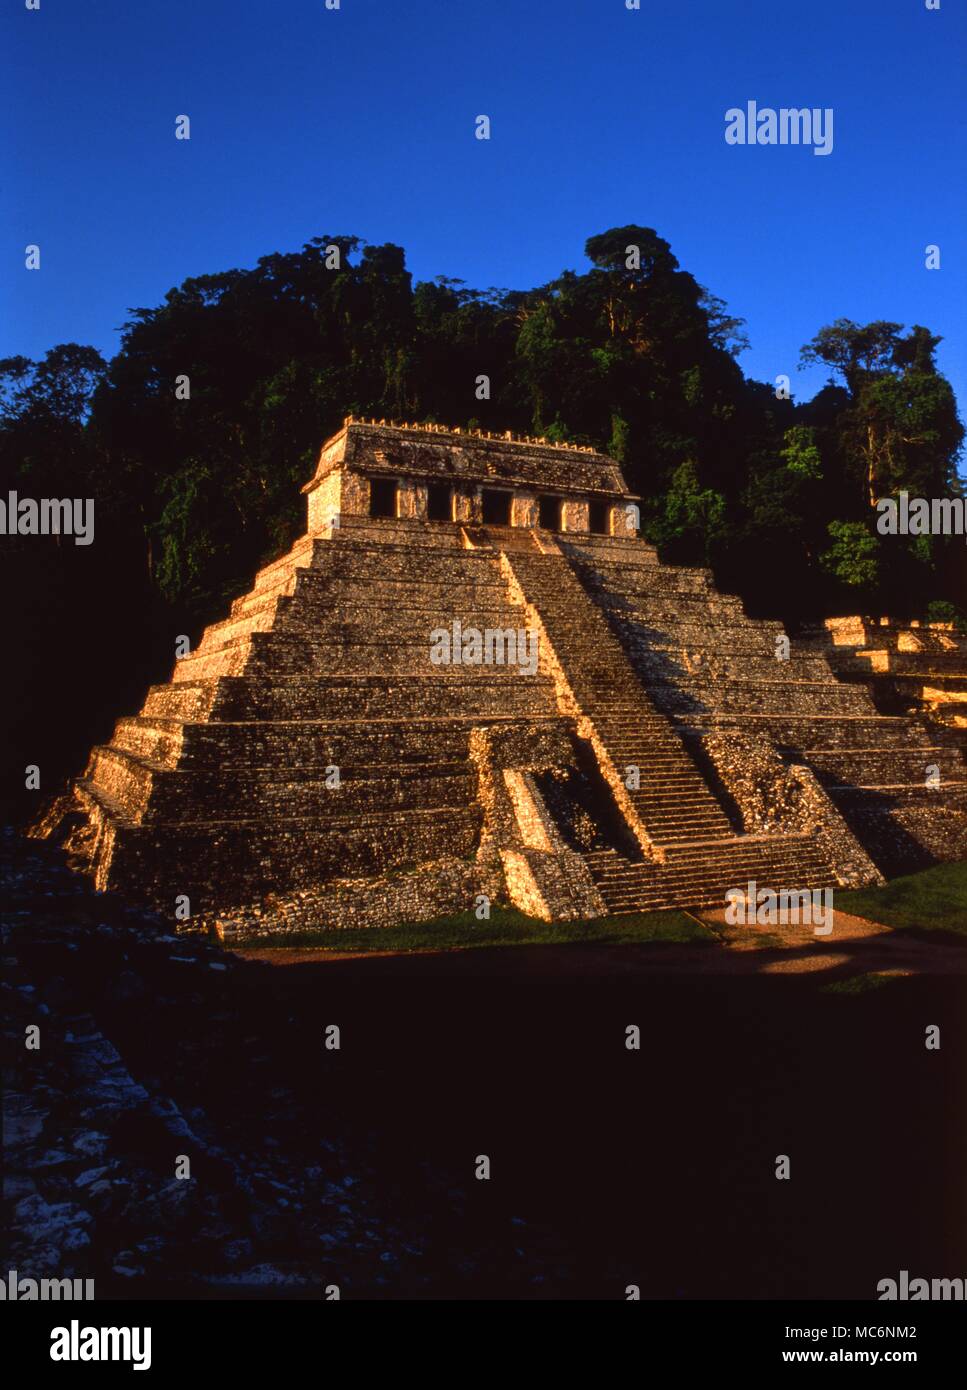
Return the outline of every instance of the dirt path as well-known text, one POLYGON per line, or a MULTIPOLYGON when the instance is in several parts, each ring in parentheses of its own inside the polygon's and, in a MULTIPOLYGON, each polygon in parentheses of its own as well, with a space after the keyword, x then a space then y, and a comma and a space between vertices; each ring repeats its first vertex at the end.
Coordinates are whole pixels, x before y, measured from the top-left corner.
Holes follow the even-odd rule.
POLYGON ((756 953, 775 945, 778 938, 782 944, 779 954, 762 967, 766 973, 797 973, 828 970, 852 961, 855 973, 946 975, 967 974, 967 944, 937 933, 900 931, 842 911, 833 912, 832 931, 828 936, 816 936, 810 926, 774 928, 753 926, 739 928, 726 926, 724 910, 702 914, 702 920, 713 929, 725 933, 726 950, 738 953, 756 953))
POLYGON ((286 948, 239 947, 233 952, 241 958, 278 966, 356 962, 373 974, 466 975, 551 975, 700 974, 705 975, 818 974, 834 980, 869 974, 888 975, 967 976, 967 945, 936 934, 903 932, 842 912, 834 913, 832 934, 817 938, 810 927, 727 926, 723 910, 700 913, 699 919, 721 937, 718 945, 633 944, 588 942, 410 951, 337 952, 306 947, 286 948))

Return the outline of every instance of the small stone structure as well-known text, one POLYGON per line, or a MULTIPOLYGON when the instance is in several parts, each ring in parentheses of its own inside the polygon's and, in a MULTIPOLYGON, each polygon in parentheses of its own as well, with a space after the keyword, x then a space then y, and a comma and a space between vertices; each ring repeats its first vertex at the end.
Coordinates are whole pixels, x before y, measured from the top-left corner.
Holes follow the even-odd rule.
POLYGON ((922 713, 951 728, 967 731, 967 634, 949 622, 907 622, 886 618, 873 619, 854 616, 828 619, 816 639, 828 649, 831 666, 843 678, 870 682, 882 705, 922 713))
POLYGON ((149 695, 139 716, 120 720, 110 744, 93 750, 86 773, 38 826, 44 835, 72 816, 68 845, 104 888, 116 887, 171 914, 187 900, 181 928, 270 931, 416 921, 506 900, 547 921, 716 902, 751 879, 776 891, 871 883, 908 862, 967 856, 967 773, 960 748, 942 743, 924 721, 880 715, 864 687, 837 680, 824 653, 783 639, 777 624, 747 618, 738 599, 716 593, 706 570, 664 566, 637 534, 637 506, 615 462, 591 450, 534 439, 351 419, 324 446, 308 494, 308 534, 256 577, 254 586, 149 695))

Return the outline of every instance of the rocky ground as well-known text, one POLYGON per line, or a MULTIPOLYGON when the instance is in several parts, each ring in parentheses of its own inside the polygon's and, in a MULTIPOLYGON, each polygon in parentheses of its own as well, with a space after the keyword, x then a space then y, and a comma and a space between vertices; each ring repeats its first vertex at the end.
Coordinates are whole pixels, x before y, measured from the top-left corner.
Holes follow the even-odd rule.
MULTIPOLYGON (((201 940, 174 936, 158 918, 92 888, 66 867, 59 852, 7 833, 3 838, 4 1189, 8 1236, 4 1265, 26 1277, 94 1277, 97 1297, 317 1296, 338 1285, 341 1297, 420 1296, 440 1284, 426 1257, 440 1219, 459 1230, 461 1194, 428 1170, 418 1172, 420 1202, 400 1203, 400 1179, 413 1183, 413 1173, 379 1170, 365 1104, 352 1105, 337 1077, 341 1054, 325 1048, 320 1016, 295 1020, 265 986, 262 971, 201 940), (190 1179, 175 1176, 181 1155, 190 1160, 190 1179)), ((456 1294, 479 1273, 474 1260, 460 1255, 446 1269, 447 1289, 456 1294)))

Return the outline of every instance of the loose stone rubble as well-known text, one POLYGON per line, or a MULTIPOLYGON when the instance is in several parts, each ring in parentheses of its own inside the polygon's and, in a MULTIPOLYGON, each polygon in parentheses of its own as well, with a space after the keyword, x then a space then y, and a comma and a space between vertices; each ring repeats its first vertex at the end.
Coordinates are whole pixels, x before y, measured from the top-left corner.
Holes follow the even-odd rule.
POLYGON ((967 855, 967 767, 951 731, 909 714, 882 715, 864 685, 839 680, 815 642, 786 642, 777 623, 748 619, 738 598, 716 593, 707 570, 666 566, 636 534, 637 505, 613 459, 543 441, 351 420, 323 448, 308 494, 308 531, 177 664, 171 683, 151 689, 139 716, 120 720, 110 744, 93 750, 86 775, 41 818, 36 834, 61 835, 100 888, 117 888, 158 908, 179 930, 264 931, 388 924, 470 909, 480 896, 510 902, 546 920, 721 903, 728 889, 752 877, 777 891, 880 882, 884 874, 967 855), (537 634, 541 661, 533 674, 511 660, 443 665, 432 657, 435 635, 457 623, 463 632, 537 634))
POLYGON ((384 1115, 359 1102, 370 1069, 350 1028, 348 1053, 325 1049, 317 998, 290 985, 292 971, 241 960, 213 943, 172 935, 157 916, 94 889, 64 864, 61 852, 0 831, 0 867, 5 887, 2 938, 4 1201, 3 1278, 93 1280, 94 1298, 248 1296, 294 1298, 375 1298, 468 1295, 498 1276, 500 1286, 533 1297, 547 1279, 573 1279, 564 1244, 519 1217, 491 1219, 485 1229, 467 1208, 472 1179, 461 1186, 413 1140, 382 1153, 384 1115), (189 1158, 189 1176, 176 1177, 176 1160, 189 1158))
MULTIPOLYGON (((330 1283, 378 1292, 380 1257, 389 1250, 394 1263, 407 1258, 402 1237, 367 1210, 338 1145, 321 1143, 312 1162, 301 1145, 286 1145, 285 1096, 259 1118, 238 1114, 248 1133, 238 1147, 201 1107, 181 1108, 156 1074, 133 1075, 105 1028, 125 1035, 166 1017, 181 1017, 182 1050, 198 1064, 206 1040, 214 1043, 232 991, 230 976, 244 967, 209 944, 176 938, 154 916, 92 892, 47 852, 25 855, 9 831, 3 837, 3 866, 11 907, 3 917, 4 1191, 8 1233, 3 1266, 29 1277, 93 1278, 96 1296, 199 1291, 229 1283, 256 1288, 277 1283, 316 1297, 330 1283), (189 1179, 175 1177, 178 1156, 190 1159, 189 1179)), ((175 1085, 185 1085, 177 1057, 155 1059, 175 1085)), ((252 1047, 238 1049, 237 1063, 243 1070, 255 1054, 252 1047)))

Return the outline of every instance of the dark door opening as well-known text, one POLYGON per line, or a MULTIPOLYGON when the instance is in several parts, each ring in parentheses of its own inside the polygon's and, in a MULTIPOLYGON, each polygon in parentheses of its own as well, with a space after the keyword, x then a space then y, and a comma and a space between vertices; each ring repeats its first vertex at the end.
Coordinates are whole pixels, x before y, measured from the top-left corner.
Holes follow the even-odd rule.
POLYGON ((607 505, 601 501, 592 500, 589 505, 589 529, 592 533, 601 534, 608 534, 608 512, 607 505))
POLYGON ((482 494, 483 514, 483 523, 489 525, 502 525, 509 526, 511 522, 512 493, 485 489, 482 494))
POLYGON ((440 483, 429 483, 427 491, 427 519, 433 521, 444 521, 448 522, 452 520, 452 493, 449 485, 440 483))
POLYGON ((538 498, 539 506, 539 515, 538 524, 542 528, 554 531, 560 531, 564 528, 562 524, 563 508, 563 499, 550 496, 542 496, 538 498))
POLYGON ((398 484, 396 480, 379 478, 370 478, 370 516, 374 518, 393 518, 397 517, 398 495, 398 484))

